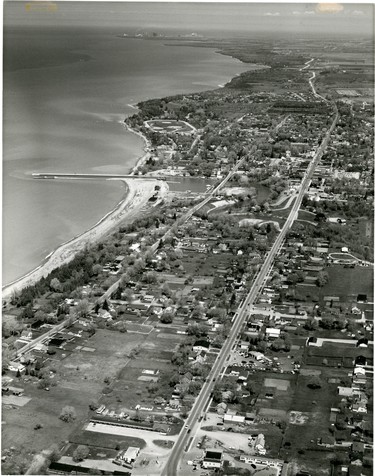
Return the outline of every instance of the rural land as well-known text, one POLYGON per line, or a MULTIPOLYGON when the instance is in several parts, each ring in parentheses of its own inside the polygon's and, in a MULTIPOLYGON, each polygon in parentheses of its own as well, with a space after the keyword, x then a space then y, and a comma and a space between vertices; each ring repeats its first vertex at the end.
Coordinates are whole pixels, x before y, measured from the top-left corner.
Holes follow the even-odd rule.
POLYGON ((138 34, 139 41, 162 41, 168 44, 214 49, 250 65, 248 70, 216 90, 152 99, 137 104, 137 113, 125 119, 126 126, 146 138, 145 155, 126 180, 132 195, 95 236, 95 230, 63 257, 41 269, 37 278, 2 293, 2 474, 113 474, 122 475, 365 476, 373 475, 373 358, 374 68, 373 43, 362 39, 249 39, 165 38, 138 34))

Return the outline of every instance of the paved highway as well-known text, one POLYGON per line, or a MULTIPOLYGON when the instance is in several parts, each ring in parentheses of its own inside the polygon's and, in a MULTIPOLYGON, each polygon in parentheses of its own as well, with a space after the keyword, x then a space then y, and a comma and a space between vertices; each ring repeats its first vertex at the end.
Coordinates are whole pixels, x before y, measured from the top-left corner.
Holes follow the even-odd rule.
POLYGON ((271 268, 274 258, 279 251, 284 241, 287 232, 288 232, 297 216, 303 197, 309 186, 316 166, 320 159, 327 145, 331 134, 337 123, 338 114, 336 109, 336 114, 331 126, 316 153, 306 172, 295 202, 283 227, 266 257, 263 266, 256 277, 250 290, 247 296, 235 314, 232 328, 228 337, 222 348, 220 353, 212 368, 211 372, 200 392, 190 413, 185 426, 181 431, 178 439, 175 444, 170 457, 162 473, 162 476, 174 476, 178 474, 178 464, 182 457, 184 449, 188 443, 189 439, 193 434, 192 429, 202 414, 203 410, 208 403, 213 388, 222 368, 228 358, 237 337, 248 316, 248 309, 254 302, 271 268))

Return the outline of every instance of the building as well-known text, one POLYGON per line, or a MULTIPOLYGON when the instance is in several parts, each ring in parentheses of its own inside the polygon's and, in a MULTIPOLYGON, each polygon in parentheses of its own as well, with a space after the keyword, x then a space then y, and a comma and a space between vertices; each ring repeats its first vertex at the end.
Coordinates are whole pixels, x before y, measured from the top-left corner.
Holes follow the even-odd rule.
POLYGON ((221 468, 223 463, 223 452, 215 449, 207 449, 202 463, 202 466, 204 469, 221 468))
POLYGON ((193 346, 193 351, 195 352, 204 351, 208 351, 210 345, 208 341, 201 339, 196 341, 195 342, 193 346))
POLYGON ((245 416, 236 415, 228 414, 228 413, 224 415, 224 423, 244 423, 245 421, 245 416))
POLYGON ((280 334, 281 330, 277 328, 266 328, 266 337, 268 337, 270 339, 276 339, 280 338, 280 334))
POLYGON ((131 463, 134 462, 139 454, 140 450, 140 448, 134 447, 128 447, 128 448, 123 456, 123 460, 127 463, 131 463))

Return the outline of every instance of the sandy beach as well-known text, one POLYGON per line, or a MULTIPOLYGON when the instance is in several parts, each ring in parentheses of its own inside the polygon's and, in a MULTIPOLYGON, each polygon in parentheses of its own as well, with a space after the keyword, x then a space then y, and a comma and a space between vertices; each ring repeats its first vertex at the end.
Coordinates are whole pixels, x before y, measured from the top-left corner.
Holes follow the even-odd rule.
POLYGON ((145 144, 143 149, 145 153, 145 154, 138 159, 136 164, 133 168, 130 174, 131 175, 136 175, 136 171, 137 172, 139 167, 140 167, 149 159, 151 155, 150 151, 151 147, 151 143, 147 137, 139 131, 136 130, 131 127, 126 123, 124 122, 125 129, 141 137, 143 140, 145 144))
POLYGON ((4 287, 2 291, 2 295, 3 299, 7 299, 14 293, 26 287, 34 284, 43 277, 46 277, 51 271, 64 264, 72 260, 77 253, 83 249, 86 245, 90 245, 98 241, 111 232, 121 223, 125 223, 132 220, 138 216, 142 208, 147 205, 149 198, 155 193, 155 185, 159 185, 160 189, 158 193, 161 199, 168 191, 168 186, 166 182, 162 181, 138 178, 132 179, 121 179, 126 183, 128 190, 126 197, 117 206, 90 229, 78 236, 63 244, 50 254, 41 265, 22 277, 18 280, 4 287))

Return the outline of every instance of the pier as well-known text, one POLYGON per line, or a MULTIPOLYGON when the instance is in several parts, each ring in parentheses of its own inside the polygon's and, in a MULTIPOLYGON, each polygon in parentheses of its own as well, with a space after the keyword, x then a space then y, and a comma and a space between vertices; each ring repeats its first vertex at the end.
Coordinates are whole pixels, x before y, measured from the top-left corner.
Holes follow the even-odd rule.
POLYGON ((97 174, 75 173, 65 173, 49 172, 47 173, 41 172, 39 173, 32 173, 32 177, 35 179, 131 179, 154 180, 162 180, 166 181, 167 178, 163 176, 154 177, 141 175, 134 175, 112 174, 97 174))

